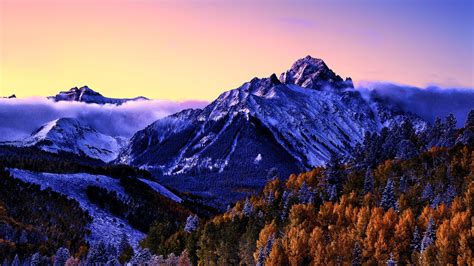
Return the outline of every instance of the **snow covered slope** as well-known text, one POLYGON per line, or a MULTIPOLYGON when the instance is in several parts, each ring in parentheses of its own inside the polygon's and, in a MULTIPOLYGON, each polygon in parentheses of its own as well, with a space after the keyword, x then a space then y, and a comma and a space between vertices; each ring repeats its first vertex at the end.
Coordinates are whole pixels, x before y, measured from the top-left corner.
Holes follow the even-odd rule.
POLYGON ((75 87, 70 89, 69 91, 63 91, 54 96, 47 97, 55 101, 77 101, 89 103, 104 104, 113 104, 120 105, 128 101, 149 100, 144 97, 139 97, 127 99, 128 98, 122 99, 105 97, 86 86, 79 88, 75 87))
MULTIPOLYGON (((125 219, 116 216, 101 208, 89 201, 86 191, 87 186, 94 186, 104 188, 111 192, 114 191, 125 198, 129 197, 121 185, 119 179, 115 179, 108 176, 100 175, 93 175, 84 173, 70 174, 58 174, 35 172, 17 169, 9 169, 12 176, 26 182, 40 185, 42 189, 50 188, 55 191, 77 201, 83 209, 89 212, 93 220, 89 226, 91 233, 89 240, 91 242, 103 241, 107 243, 113 243, 117 245, 121 238, 123 231, 127 234, 133 246, 138 248, 138 243, 145 235, 141 232, 131 227, 125 219)), ((145 179, 139 179, 144 183, 157 192, 179 203, 183 200, 161 185, 155 182, 145 179)))
POLYGON ((280 173, 286 174, 325 164, 333 152, 345 155, 357 143, 362 141, 365 133, 378 131, 385 125, 395 125, 405 119, 410 119, 417 123, 425 123, 417 117, 403 113, 398 113, 380 104, 369 103, 354 89, 350 79, 344 80, 327 67, 323 60, 306 57, 295 62, 291 69, 282 74, 279 80, 275 75, 261 79, 255 78, 236 89, 223 93, 213 102, 202 110, 186 110, 159 120, 134 135, 129 144, 119 156, 118 161, 150 169, 158 169, 165 175, 185 174, 222 173, 229 171, 241 172, 243 167, 246 171, 277 168, 280 173))
POLYGON ((131 243, 134 247, 138 247, 138 243, 145 235, 139 231, 133 228, 123 219, 115 216, 101 209, 89 201, 86 192, 87 186, 91 185, 105 188, 110 191, 115 191, 120 195, 127 196, 120 184, 120 181, 107 176, 97 175, 92 175, 83 173, 75 174, 61 174, 41 173, 15 169, 9 169, 12 176, 26 182, 40 185, 42 189, 50 188, 53 190, 77 201, 83 209, 89 212, 93 220, 89 227, 91 231, 89 241, 93 243, 103 240, 106 243, 112 243, 117 245, 123 232, 127 234, 131 243))
POLYGON ((6 143, 17 146, 36 146, 43 150, 54 153, 57 153, 61 151, 73 153, 78 155, 82 155, 108 162, 116 158, 120 150, 125 145, 126 140, 122 138, 117 138, 99 133, 94 129, 74 118, 61 118, 47 123, 38 129, 29 137, 22 141, 6 143))

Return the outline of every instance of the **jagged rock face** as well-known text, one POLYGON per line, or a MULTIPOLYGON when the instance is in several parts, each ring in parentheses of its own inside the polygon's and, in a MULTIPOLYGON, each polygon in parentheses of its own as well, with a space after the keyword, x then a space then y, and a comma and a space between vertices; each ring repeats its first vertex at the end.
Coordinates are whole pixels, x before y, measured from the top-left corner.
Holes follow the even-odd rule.
POLYGON ((35 146, 45 151, 54 153, 63 152, 68 152, 83 156, 86 156, 108 162, 116 158, 121 148, 125 145, 126 141, 120 138, 116 138, 102 134, 90 127, 73 118, 62 118, 47 123, 32 133, 32 135, 24 140, 19 142, 7 143, 17 146, 35 146))
MULTIPOLYGON (((305 58, 297 61, 289 71, 285 72, 279 81, 275 75, 261 79, 255 78, 236 89, 223 93, 213 102, 201 110, 187 110, 159 120, 134 135, 129 144, 118 157, 119 162, 155 170, 165 176, 185 176, 206 177, 207 182, 236 179, 242 182, 263 184, 268 172, 278 172, 283 178, 289 174, 325 164, 333 152, 346 156, 355 144, 362 141, 366 132, 374 132, 380 130, 383 126, 400 124, 405 118, 413 119, 414 124, 425 123, 416 117, 386 108, 381 104, 368 103, 360 94, 333 72, 320 60, 312 58, 305 58), (333 85, 337 87, 322 89, 322 85, 327 86, 333 85), (211 175, 214 181, 208 181, 211 175)), ((230 185, 229 190, 236 189, 230 185)))
POLYGON ((340 76, 336 74, 330 69, 326 65, 323 60, 314 58, 307 56, 307 57, 297 60, 289 70, 281 74, 280 79, 282 83, 290 85, 291 84, 297 85, 304 88, 321 89, 327 86, 333 88, 353 88, 352 80, 348 78, 344 81, 340 76))
POLYGON ((124 103, 128 101, 149 100, 144 97, 139 97, 127 99, 123 99, 111 98, 105 97, 86 86, 79 88, 75 87, 70 89, 69 91, 63 91, 56 95, 47 98, 56 101, 74 101, 90 103, 103 104, 114 104, 119 105, 124 103))

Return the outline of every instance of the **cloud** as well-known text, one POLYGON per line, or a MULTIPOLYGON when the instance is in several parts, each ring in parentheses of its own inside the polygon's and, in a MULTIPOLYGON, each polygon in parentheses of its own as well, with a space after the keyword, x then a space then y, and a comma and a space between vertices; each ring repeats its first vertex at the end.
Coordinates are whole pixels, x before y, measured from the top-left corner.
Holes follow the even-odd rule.
POLYGON ((468 112, 474 108, 474 88, 443 88, 435 86, 431 86, 426 88, 417 88, 417 87, 380 82, 363 82, 358 84, 358 89, 367 98, 374 90, 378 96, 402 108, 402 109, 416 114, 428 121, 433 122, 436 117, 444 118, 451 113, 456 116, 458 122, 457 126, 462 126, 466 119, 468 112))
POLYGON ((49 121, 64 117, 70 117, 77 118, 95 128, 100 132, 114 136, 131 137, 134 133, 160 118, 188 108, 201 108, 209 103, 202 101, 184 101, 180 102, 161 100, 139 101, 131 101, 119 106, 107 104, 106 105, 90 104, 79 102, 55 102, 42 98, 26 98, 24 99, 0 99, 0 141, 22 139, 30 135, 33 131, 49 121))

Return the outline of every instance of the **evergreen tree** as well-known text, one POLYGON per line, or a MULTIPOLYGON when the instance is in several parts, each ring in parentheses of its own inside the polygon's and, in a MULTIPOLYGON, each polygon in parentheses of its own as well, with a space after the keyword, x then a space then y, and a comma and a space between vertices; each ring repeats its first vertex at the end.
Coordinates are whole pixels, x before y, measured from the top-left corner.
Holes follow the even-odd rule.
POLYGON ((135 254, 130 261, 130 264, 135 265, 143 265, 149 263, 149 262, 152 258, 152 254, 150 253, 149 249, 145 248, 146 249, 139 249, 135 254))
POLYGON ((422 238, 420 249, 422 253, 425 250, 434 243, 436 234, 436 231, 434 221, 432 217, 430 217, 428 225, 426 230, 423 236, 423 240, 422 238))
POLYGON ((365 174, 364 183, 364 190, 365 194, 370 193, 368 192, 373 193, 374 185, 374 178, 372 172, 373 171, 369 168, 368 167, 365 174))
POLYGON ((450 205, 454 199, 457 195, 456 188, 452 185, 450 184, 446 190, 444 194, 444 202, 447 206, 451 206, 450 205))
POLYGON ((105 265, 108 266, 120 266, 122 265, 117 258, 111 258, 113 259, 109 259, 105 265))
POLYGON ((303 182, 298 192, 299 201, 300 203, 309 204, 314 200, 314 192, 310 190, 310 188, 305 184, 307 183, 303 182))
POLYGON ((418 251, 418 252, 422 249, 420 248, 421 240, 421 235, 417 226, 416 225, 413 234, 412 240, 410 246, 412 252, 414 251, 418 251))
POLYGON ((328 189, 328 195, 330 195, 329 190, 330 186, 334 186, 336 190, 336 194, 343 190, 342 189, 345 180, 344 179, 345 175, 344 174, 344 170, 342 165, 340 156, 336 153, 332 153, 329 161, 327 162, 325 171, 324 172, 326 180, 326 184, 328 189))
POLYGON ((359 243, 357 242, 356 241, 352 252, 352 266, 361 266, 362 264, 362 250, 359 243))
POLYGON ((11 266, 19 266, 21 265, 18 255, 15 255, 15 256, 11 264, 11 266))
POLYGON ((390 258, 387 260, 386 265, 389 266, 396 266, 397 264, 397 263, 394 258, 393 253, 390 253, 390 258))
POLYGON ((250 198, 246 198, 243 208, 242 213, 243 211, 244 216, 250 217, 253 212, 254 211, 253 206, 249 199, 250 198))
POLYGON ((383 192, 380 204, 380 208, 381 207, 385 210, 392 208, 395 210, 398 210, 397 201, 396 195, 395 194, 393 181, 392 179, 388 179, 386 186, 383 192))
POLYGON ((33 266, 40 265, 41 263, 41 257, 40 253, 36 252, 38 253, 34 253, 31 258, 30 262, 31 266, 33 266))
POLYGON ((408 181, 406 176, 402 176, 400 179, 399 190, 400 193, 405 193, 407 191, 408 187, 408 181))
POLYGON ((464 126, 466 128, 474 127, 474 109, 473 109, 468 113, 464 126))
POLYGON ((190 233, 194 231, 198 228, 199 224, 199 219, 197 215, 189 215, 186 221, 185 227, 184 230, 189 233, 190 233))
POLYGON ((66 262, 70 257, 70 253, 68 249, 62 247, 57 250, 54 260, 54 266, 64 266, 66 262))
POLYGON ((87 257, 87 262, 90 264, 103 264, 107 263, 108 259, 108 257, 107 250, 105 245, 102 241, 90 247, 87 257))
POLYGON ((423 190, 421 197, 424 200, 428 200, 426 201, 432 202, 432 199, 433 201, 435 195, 433 187, 429 182, 428 184, 426 184, 423 190))
POLYGON ((444 134, 443 139, 443 146, 446 147, 450 147, 454 145, 456 138, 455 134, 456 132, 456 124, 457 122, 455 117, 452 113, 446 117, 445 122, 444 134))

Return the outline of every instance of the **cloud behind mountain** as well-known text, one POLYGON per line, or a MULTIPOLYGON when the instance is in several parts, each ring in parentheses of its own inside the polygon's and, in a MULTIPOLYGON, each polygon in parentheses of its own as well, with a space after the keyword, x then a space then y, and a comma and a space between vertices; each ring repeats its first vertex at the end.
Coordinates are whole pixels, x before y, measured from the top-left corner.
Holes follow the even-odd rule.
POLYGON ((102 133, 114 136, 130 137, 138 130, 142 129, 151 123, 160 118, 187 108, 199 108, 205 106, 208 102, 200 101, 184 101, 180 102, 161 100, 130 102, 125 103, 119 106, 108 104, 103 105, 93 104, 88 104, 80 102, 55 102, 42 98, 27 98, 23 99, 0 99, 0 141, 21 139, 29 135, 36 129, 49 121, 63 117, 68 117, 77 118, 95 128, 102 133))

